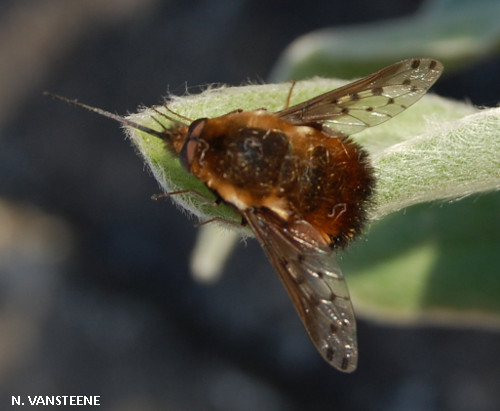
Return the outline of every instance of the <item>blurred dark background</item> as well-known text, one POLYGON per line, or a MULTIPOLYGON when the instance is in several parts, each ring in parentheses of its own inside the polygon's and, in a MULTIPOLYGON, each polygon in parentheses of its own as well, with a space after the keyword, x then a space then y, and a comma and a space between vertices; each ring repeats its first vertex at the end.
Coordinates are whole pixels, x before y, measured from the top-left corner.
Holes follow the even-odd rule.
MULTIPOLYGON (((181 94, 212 82, 238 85, 248 80, 263 82, 280 53, 294 38, 317 28, 381 20, 414 13, 421 2, 411 0, 361 1, 355 2, 310 0, 306 2, 226 0, 30 1, 3 1, 0 5, 0 293, 0 409, 10 405, 11 395, 99 395, 106 410, 367 410, 500 410, 500 336, 493 332, 423 327, 399 328, 359 321, 360 364, 353 375, 343 375, 324 363, 311 344, 281 284, 255 241, 236 249, 220 282, 210 286, 199 285, 189 276, 188 261, 196 233, 193 223, 167 201, 153 202, 148 198, 160 190, 115 123, 42 97, 42 91, 48 90, 123 114, 141 105, 159 104, 166 93, 181 94)), ((439 81, 434 91, 445 96, 471 100, 476 105, 495 105, 499 92, 500 58, 482 61, 439 81)))

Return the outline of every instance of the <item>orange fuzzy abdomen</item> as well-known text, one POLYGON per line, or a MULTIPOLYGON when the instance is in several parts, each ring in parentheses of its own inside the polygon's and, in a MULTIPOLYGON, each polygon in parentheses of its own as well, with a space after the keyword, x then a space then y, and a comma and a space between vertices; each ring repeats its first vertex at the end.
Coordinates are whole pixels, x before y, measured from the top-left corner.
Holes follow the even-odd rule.
POLYGON ((306 126, 297 126, 281 120, 275 115, 260 110, 255 112, 232 113, 218 118, 207 120, 200 136, 202 140, 197 157, 191 166, 191 172, 203 181, 223 199, 241 210, 253 207, 267 207, 280 216, 285 223, 305 219, 334 244, 342 246, 359 232, 365 217, 367 202, 372 191, 373 181, 371 168, 368 163, 366 153, 354 143, 343 137, 328 137, 319 130, 306 126))

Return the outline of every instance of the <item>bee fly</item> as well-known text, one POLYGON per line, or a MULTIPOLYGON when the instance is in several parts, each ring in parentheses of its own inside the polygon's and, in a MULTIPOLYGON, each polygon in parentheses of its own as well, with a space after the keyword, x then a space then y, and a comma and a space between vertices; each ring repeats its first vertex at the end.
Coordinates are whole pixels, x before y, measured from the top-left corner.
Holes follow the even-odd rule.
MULTIPOLYGON (((187 124, 176 119, 171 127, 155 130, 114 114, 58 96, 53 97, 87 109, 115 120, 127 126, 159 138, 165 142, 166 149, 178 157, 184 168, 203 182, 222 201, 233 206, 252 230, 280 277, 313 343, 326 361, 341 371, 350 372, 355 371, 358 357, 355 316, 345 281, 333 254, 359 234, 364 224, 375 182, 367 153, 348 136, 390 119, 420 99, 439 77, 443 69, 441 62, 430 59, 407 59, 389 66, 369 76, 272 114, 264 109, 249 111, 236 110, 216 118, 199 118, 187 124)), ((158 114, 171 119, 165 114, 156 110, 158 114)))

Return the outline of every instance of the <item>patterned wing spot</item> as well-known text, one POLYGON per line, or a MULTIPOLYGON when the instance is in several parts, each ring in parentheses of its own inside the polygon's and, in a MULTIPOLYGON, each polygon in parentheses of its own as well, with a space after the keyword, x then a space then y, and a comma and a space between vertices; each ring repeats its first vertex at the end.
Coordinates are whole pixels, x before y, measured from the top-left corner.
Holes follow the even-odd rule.
POLYGON ((411 65, 412 69, 417 69, 420 65, 420 60, 418 59, 416 59, 412 61, 411 65))
POLYGON ((313 294, 311 294, 308 299, 309 299, 310 306, 317 307, 321 304, 321 300, 319 299, 317 295, 313 294))
POLYGON ((341 365, 341 369, 344 370, 346 370, 347 369, 349 365, 349 361, 347 357, 343 357, 341 365))

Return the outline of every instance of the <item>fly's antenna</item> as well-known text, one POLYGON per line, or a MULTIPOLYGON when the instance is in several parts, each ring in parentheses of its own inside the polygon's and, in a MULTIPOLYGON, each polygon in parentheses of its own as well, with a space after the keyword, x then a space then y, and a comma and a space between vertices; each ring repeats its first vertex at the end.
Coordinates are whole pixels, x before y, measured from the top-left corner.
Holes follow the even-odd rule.
POLYGON ((82 108, 95 113, 111 119, 116 121, 123 125, 133 128, 158 138, 164 141, 166 141, 171 134, 167 132, 166 127, 162 125, 164 131, 158 131, 122 117, 120 115, 109 112, 105 110, 82 103, 75 99, 71 99, 58 95, 45 91, 43 94, 52 98, 58 100, 76 107, 82 108))

